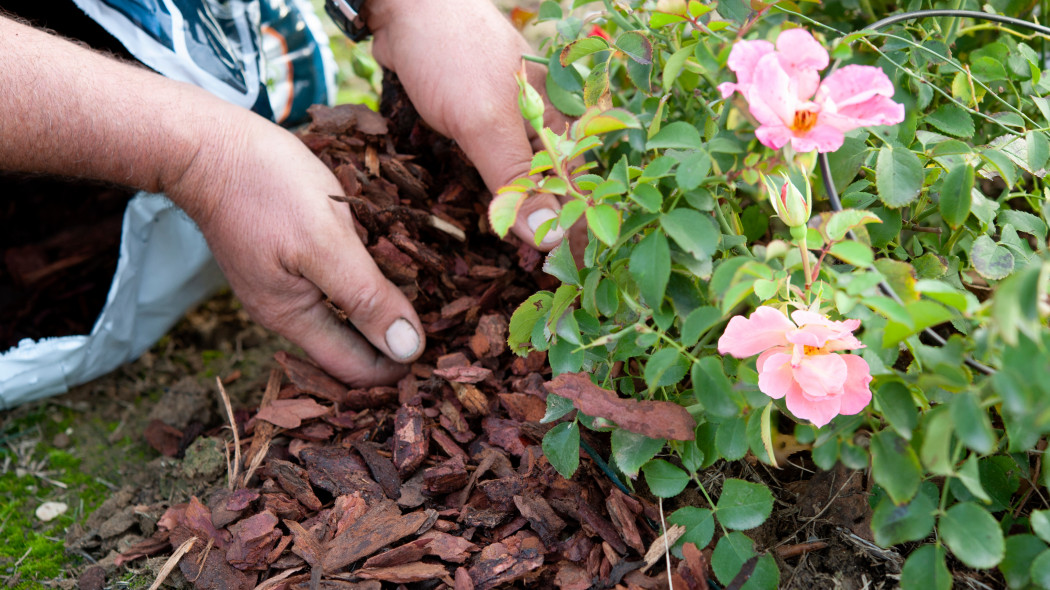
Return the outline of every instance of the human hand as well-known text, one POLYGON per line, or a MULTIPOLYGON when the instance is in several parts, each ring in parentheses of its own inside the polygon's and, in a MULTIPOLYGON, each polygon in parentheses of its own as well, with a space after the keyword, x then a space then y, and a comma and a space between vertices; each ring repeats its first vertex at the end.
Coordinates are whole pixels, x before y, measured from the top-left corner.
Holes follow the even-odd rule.
POLYGON ((406 363, 418 357, 424 348, 422 327, 408 299, 382 275, 356 234, 349 209, 327 197, 344 193, 333 174, 294 136, 258 117, 253 124, 241 126, 230 136, 208 144, 183 176, 167 193, 196 219, 225 275, 253 319, 289 338, 333 376, 356 387, 392 382, 405 373, 406 363), (347 315, 357 331, 342 323, 324 303, 324 294, 347 315))
MULTIPOLYGON (((493 191, 530 171, 536 138, 535 130, 522 119, 517 100, 518 88, 514 75, 521 67, 523 55, 532 51, 527 42, 489 0, 369 0, 368 24, 374 35, 373 54, 379 63, 396 72, 421 117, 438 132, 456 140, 477 168, 489 189, 493 191)), ((512 230, 519 238, 534 246, 535 230, 560 209, 560 203, 553 195, 538 195, 525 201, 512 230)), ((539 89, 545 88, 546 67, 526 61, 525 68, 530 84, 539 89)), ((545 113, 545 125, 560 132, 570 123, 557 109, 548 104, 545 113)), ((565 231, 560 228, 547 233, 539 247, 547 251, 561 241, 565 231)))

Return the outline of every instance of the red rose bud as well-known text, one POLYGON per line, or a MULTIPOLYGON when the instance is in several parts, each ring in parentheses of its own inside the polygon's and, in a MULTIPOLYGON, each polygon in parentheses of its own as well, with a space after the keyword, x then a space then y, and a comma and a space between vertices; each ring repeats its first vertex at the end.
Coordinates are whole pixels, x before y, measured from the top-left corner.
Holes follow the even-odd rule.
POLYGON ((598 25, 592 25, 587 37, 593 37, 595 36, 600 37, 607 41, 611 41, 610 35, 602 28, 598 25))
POLYGON ((799 190, 789 179, 785 179, 779 189, 775 182, 764 175, 761 176, 769 193, 770 200, 777 215, 790 228, 804 227, 808 222, 811 214, 812 200, 812 190, 808 178, 804 176, 804 192, 799 190))

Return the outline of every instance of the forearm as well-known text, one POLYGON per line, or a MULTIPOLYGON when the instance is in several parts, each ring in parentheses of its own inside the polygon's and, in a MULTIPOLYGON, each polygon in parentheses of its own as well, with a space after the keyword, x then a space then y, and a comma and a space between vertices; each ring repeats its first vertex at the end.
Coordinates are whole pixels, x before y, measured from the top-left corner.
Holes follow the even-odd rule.
MULTIPOLYGON (((258 125, 266 121, 243 109, 227 103, 191 85, 169 80, 147 69, 124 63, 0 16, 0 144, 0 168, 15 171, 59 174, 107 181, 156 192, 168 190, 180 182, 188 170, 196 166, 194 159, 220 145, 227 144, 246 127, 258 125)), ((184 208, 202 208, 200 204, 185 201, 184 208)))

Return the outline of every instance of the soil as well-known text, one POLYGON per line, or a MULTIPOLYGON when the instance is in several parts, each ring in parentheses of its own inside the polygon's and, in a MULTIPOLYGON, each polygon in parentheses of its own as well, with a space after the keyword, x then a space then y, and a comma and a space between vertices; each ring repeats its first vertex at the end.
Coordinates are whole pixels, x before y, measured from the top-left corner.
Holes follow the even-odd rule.
MULTIPOLYGON (((709 507, 701 496, 689 492, 662 506, 642 486, 627 495, 585 454, 572 481, 559 477, 538 447, 548 425, 540 425, 551 375, 542 353, 515 358, 505 346, 506 323, 520 300, 555 281, 538 269, 541 257, 527 247, 499 241, 486 230, 481 183, 455 145, 425 129, 395 87, 383 98, 387 120, 359 108, 318 109, 302 138, 342 181, 363 239, 382 269, 413 301, 427 330, 428 352, 396 386, 350 391, 304 360, 289 343, 252 323, 231 294, 221 294, 194 311, 142 359, 61 397, 16 409, 3 416, 3 429, 42 407, 66 408, 79 416, 66 440, 83 459, 81 469, 107 482, 111 491, 95 510, 66 531, 65 548, 71 563, 65 576, 38 582, 55 587, 114 588, 117 581, 151 582, 171 559, 166 584, 199 588, 250 588, 271 579, 273 588, 395 588, 590 587, 664 588, 670 571, 676 588, 746 587, 747 574, 720 586, 707 564, 720 532, 708 547, 690 548, 665 567, 662 553, 648 567, 643 556, 659 539, 661 515, 685 505, 709 507), (221 392, 230 399, 239 446, 235 444, 221 392)), ((752 459, 715 465, 701 475, 706 489, 716 499, 727 476, 767 484, 777 499, 770 520, 749 533, 759 553, 776 557, 782 588, 895 588, 904 556, 871 543, 870 481, 863 471, 818 471, 802 451, 776 471, 752 459)), ((607 436, 585 431, 584 438, 604 456, 608 453, 607 436)))

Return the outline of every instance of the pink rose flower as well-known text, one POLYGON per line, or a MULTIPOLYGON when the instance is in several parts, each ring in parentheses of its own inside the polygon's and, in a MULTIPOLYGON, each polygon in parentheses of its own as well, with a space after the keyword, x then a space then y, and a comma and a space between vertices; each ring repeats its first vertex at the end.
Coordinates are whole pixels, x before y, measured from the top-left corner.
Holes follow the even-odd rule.
POLYGON ((718 343, 718 352, 744 358, 758 354, 759 390, 774 399, 786 398, 787 408, 797 417, 808 420, 818 427, 826 425, 837 415, 852 415, 861 412, 870 402, 872 395, 868 384, 872 379, 868 364, 859 356, 835 352, 865 347, 852 333, 860 324, 859 320, 832 321, 822 314, 803 310, 794 311, 791 315, 793 322, 775 308, 762 305, 748 319, 738 315, 731 319, 718 343))
POLYGON ((828 52, 804 29, 791 29, 780 33, 775 46, 767 41, 739 41, 732 47, 727 66, 737 74, 737 83, 723 83, 718 87, 725 99, 735 92, 740 92, 748 102, 750 112, 760 124, 755 135, 767 147, 778 149, 790 142, 796 152, 828 152, 837 150, 843 143, 845 132, 864 126, 896 124, 904 120, 904 106, 891 100, 894 93, 893 84, 881 69, 873 66, 849 65, 842 67, 821 81, 819 72, 829 64, 828 52))

